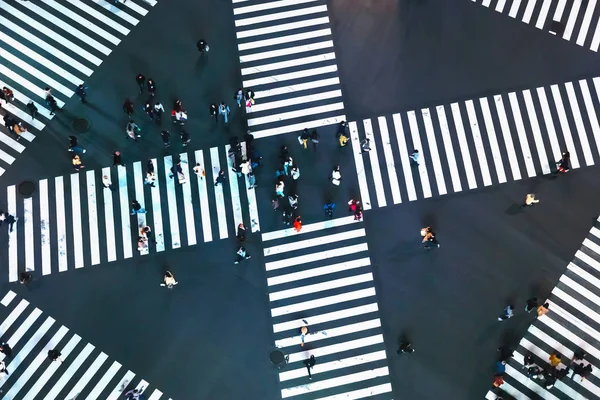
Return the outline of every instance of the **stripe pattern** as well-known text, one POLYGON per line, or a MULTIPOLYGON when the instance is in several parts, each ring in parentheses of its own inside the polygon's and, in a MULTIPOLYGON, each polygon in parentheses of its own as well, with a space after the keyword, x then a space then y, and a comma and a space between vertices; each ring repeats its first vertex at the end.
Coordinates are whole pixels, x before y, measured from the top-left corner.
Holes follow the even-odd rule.
POLYGON ((232 165, 226 149, 214 147, 208 151, 198 150, 191 154, 179 153, 180 164, 186 179, 185 183, 179 184, 176 177, 170 178, 174 160, 172 156, 152 160, 156 176, 155 187, 145 186, 146 164, 139 161, 129 165, 88 171, 39 181, 37 190, 33 197, 17 201, 17 187, 13 185, 7 188, 5 200, 10 214, 19 218, 8 238, 8 253, 1 254, 4 265, 8 265, 8 281, 13 282, 18 279, 19 265, 28 271, 43 275, 130 258, 137 252, 137 241, 141 227, 150 226, 155 244, 150 243, 149 248, 141 251, 141 255, 178 248, 235 236, 238 223, 243 222, 249 232, 259 232, 260 226, 254 189, 250 189, 246 178, 231 172, 232 165), (230 171, 227 183, 215 187, 214 182, 221 169, 230 171), (146 214, 131 215, 131 203, 135 198, 145 210, 146 214), (115 190, 106 189, 102 182, 103 176, 110 176, 115 190), (194 174, 193 167, 199 163, 205 171, 205 177, 194 174))
POLYGON ((136 378, 136 374, 126 369, 117 361, 110 361, 108 355, 96 348, 63 325, 59 327, 54 318, 43 315, 43 311, 23 299, 19 300, 14 292, 9 291, 0 302, 3 306, 0 310, 2 321, 0 325, 0 336, 13 350, 12 356, 7 357, 4 353, 0 353, 0 360, 4 361, 10 374, 0 380, 0 385, 4 399, 72 399, 76 398, 92 400, 101 398, 109 400, 116 400, 123 397, 123 391, 135 388, 142 390, 148 400, 168 400, 159 389, 152 387, 145 379, 136 378), (63 362, 48 360, 48 350, 56 349, 60 351, 63 362))
POLYGON ((541 30, 547 31, 568 41, 574 41, 577 45, 588 48, 596 53, 600 45, 600 10, 597 0, 534 0, 525 1, 519 0, 470 0, 477 3, 513 18, 532 25, 541 30))
POLYGON ((600 321, 598 306, 600 302, 600 218, 599 218, 555 287, 548 300, 550 306, 547 314, 537 319, 530 327, 507 365, 504 384, 500 386, 500 390, 496 389, 487 393, 486 398, 495 400, 502 391, 517 399, 587 399, 600 398, 600 321), (575 353, 581 351, 587 354, 584 364, 592 363, 592 374, 582 381, 578 374, 571 380, 571 373, 561 381, 558 381, 552 389, 548 390, 528 378, 523 367, 523 358, 528 352, 532 352, 536 364, 543 368, 548 366, 550 354, 554 353, 561 357, 562 363, 556 368, 561 369, 570 365, 575 353))
POLYGON ((279 0, 275 1, 253 0, 233 0, 236 32, 244 88, 254 91, 256 103, 247 109, 249 126, 255 138, 259 138, 336 124, 345 119, 340 82, 326 4, 321 0, 279 0))
POLYGON ((263 234, 265 263, 275 343, 287 356, 287 365, 279 374, 282 398, 309 399, 356 399, 391 393, 389 373, 370 261, 364 225, 351 216, 303 226, 299 233, 292 228, 263 234), (311 372, 315 379, 309 380, 303 361, 313 355, 317 361, 311 372), (300 328, 307 324, 310 332, 304 337, 305 346, 301 346, 300 328))
POLYGON ((15 98, 14 103, 2 104, 3 113, 11 114, 29 130, 20 136, 26 141, 16 141, 17 137, 1 124, 0 129, 0 176, 16 158, 53 117, 45 101, 45 87, 50 87, 60 109, 73 94, 76 87, 88 79, 93 72, 120 43, 158 1, 154 0, 129 0, 117 6, 103 0, 42 0, 38 1, 0 1, 0 24, 2 31, 0 38, 0 88, 7 86, 13 90, 15 98), (38 109, 38 117, 33 120, 25 105, 32 101, 38 109))
POLYGON ((600 156, 600 125, 597 117, 600 113, 600 78, 589 79, 491 96, 349 123, 350 135, 364 208, 378 207, 453 193, 549 174, 556 170, 556 162, 560 160, 564 151, 570 151, 572 169, 594 165, 600 156), (371 151, 361 153, 361 141, 369 137, 371 151), (410 157, 415 149, 419 151, 419 165, 415 164, 410 157))

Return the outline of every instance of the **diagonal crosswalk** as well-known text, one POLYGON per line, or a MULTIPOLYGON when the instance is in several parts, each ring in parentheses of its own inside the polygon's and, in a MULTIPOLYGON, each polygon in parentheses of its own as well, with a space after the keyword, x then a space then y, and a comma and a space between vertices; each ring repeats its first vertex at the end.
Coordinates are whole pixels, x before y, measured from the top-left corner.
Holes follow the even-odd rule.
POLYGON ((596 53, 600 46, 600 8, 597 0, 530 0, 526 1, 518 0, 471 0, 471 1, 528 24, 569 41, 574 41, 577 45, 588 48, 596 53))
POLYGON ((6 169, 53 117, 45 101, 46 95, 44 89, 50 87, 60 109, 73 94, 76 87, 84 82, 140 21, 158 1, 154 0, 129 0, 118 5, 104 0, 41 0, 37 1, 0 1, 0 88, 9 87, 14 92, 14 101, 7 104, 3 101, 0 111, 4 116, 7 112, 29 130, 21 135, 22 140, 2 124, 0 128, 0 176, 6 169), (37 118, 33 119, 26 106, 32 101, 38 110, 37 118))
POLYGON ((155 388, 143 379, 136 378, 136 374, 126 369, 118 361, 109 361, 109 356, 90 343, 86 343, 80 336, 72 332, 64 325, 59 327, 54 318, 43 316, 43 311, 23 299, 19 300, 13 291, 9 291, 1 300, 0 316, 0 336, 12 349, 12 355, 0 354, 0 358, 6 365, 9 375, 0 378, 0 386, 4 399, 81 399, 91 400, 100 398, 114 400, 123 397, 123 392, 135 388, 143 392, 147 399, 158 400, 167 399, 159 389, 155 388), (54 349, 60 351, 62 362, 48 359, 48 351, 54 349))
POLYGON ((597 310, 600 303, 600 218, 599 218, 562 276, 547 300, 550 305, 548 313, 540 317, 531 325, 508 364, 503 385, 487 393, 486 399, 497 399, 500 392, 505 392, 516 399, 587 399, 600 398, 600 315, 597 310), (528 353, 533 354, 535 364, 543 368, 548 367, 550 354, 555 353, 560 357, 562 362, 556 369, 563 369, 570 366, 572 371, 571 361, 575 354, 582 351, 586 354, 584 364, 592 364, 592 373, 584 381, 577 375, 572 379, 570 373, 548 390, 536 382, 527 377, 527 371, 523 368, 524 356, 528 353))
POLYGON ((254 0, 233 0, 236 32, 244 89, 255 92, 255 104, 247 108, 248 124, 255 138, 260 138, 336 124, 345 119, 341 89, 327 8, 324 0, 280 0, 276 1, 254 0))
POLYGON ((572 169, 593 165, 600 157, 600 125, 597 118, 600 113, 600 77, 490 96, 349 123, 351 140, 357 171, 360 191, 365 209, 464 191, 553 173, 564 151, 569 151, 572 169), (362 152, 361 143, 365 138, 369 139, 370 152, 362 152), (418 166, 410 157, 414 150, 419 150, 418 166))
MULTIPOLYGON (((8 186, 5 198, 0 197, 0 203, 7 204, 7 211, 19 219, 9 234, 7 253, 2 255, 2 265, 8 265, 8 282, 18 280, 18 273, 24 269, 38 275, 45 275, 133 257, 138 251, 137 243, 141 227, 149 226, 152 232, 148 247, 139 251, 140 255, 163 251, 235 236, 238 224, 243 222, 249 232, 259 232, 260 226, 254 189, 250 189, 247 179, 231 172, 225 184, 215 187, 215 179, 221 169, 231 171, 233 161, 227 156, 228 146, 224 147, 179 154, 180 165, 186 180, 180 183, 177 176, 170 178, 172 165, 177 163, 177 157, 168 156, 151 160, 155 173, 154 187, 144 184, 148 163, 139 161, 128 165, 88 171, 37 181, 37 190, 31 198, 21 198, 15 185, 8 186), (137 200, 146 213, 131 214, 133 200, 137 200), (113 190, 104 187, 103 176, 111 177, 113 190), (192 170, 198 163, 204 172, 197 175, 192 170)), ((245 142, 241 149, 245 153, 245 142)))
POLYGON ((287 365, 279 373, 282 398, 325 399, 356 399, 391 393, 391 385, 376 296, 364 225, 351 216, 303 226, 299 233, 292 228, 263 234, 265 263, 275 343, 287 357, 287 365), (311 370, 312 380, 308 378, 307 369, 303 362, 315 355, 316 363, 311 370), (305 345, 301 347, 300 329, 307 324, 310 329, 304 340, 305 345))

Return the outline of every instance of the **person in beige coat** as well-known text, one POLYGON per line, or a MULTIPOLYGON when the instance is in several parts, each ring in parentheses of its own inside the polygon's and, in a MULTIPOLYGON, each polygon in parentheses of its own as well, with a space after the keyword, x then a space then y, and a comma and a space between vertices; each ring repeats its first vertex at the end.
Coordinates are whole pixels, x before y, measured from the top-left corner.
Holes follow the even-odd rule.
POLYGON ((535 198, 535 194, 531 193, 532 194, 527 194, 526 197, 525 201, 523 205, 521 205, 521 208, 523 208, 527 206, 532 206, 535 204, 539 203, 540 201, 535 198))

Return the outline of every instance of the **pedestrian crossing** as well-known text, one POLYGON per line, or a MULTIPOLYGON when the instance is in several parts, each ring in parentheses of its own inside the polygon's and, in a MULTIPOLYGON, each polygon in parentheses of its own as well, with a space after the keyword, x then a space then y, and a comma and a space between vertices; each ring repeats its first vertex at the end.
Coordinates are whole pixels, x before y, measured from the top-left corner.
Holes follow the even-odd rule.
POLYGON ((249 126, 255 138, 260 138, 336 124, 345 119, 341 89, 326 2, 322 0, 233 0, 234 14, 243 88, 255 92, 255 104, 247 108, 249 126))
POLYGON ((351 140, 364 209, 454 193, 553 173, 564 151, 570 151, 571 169, 594 165, 600 157, 600 125, 597 117, 600 113, 600 77, 529 89, 416 110, 349 123, 351 140), (371 151, 361 153, 361 141, 368 138, 371 151), (418 166, 410 157, 414 150, 419 150, 418 166), (376 198, 371 202, 371 192, 376 198))
POLYGON ((507 366, 503 386, 487 393, 486 399, 496 399, 502 391, 517 399, 600 399, 600 315, 597 310, 600 303, 600 218, 599 218, 557 284, 546 301, 550 304, 548 313, 536 319, 519 344, 507 366), (557 381, 554 387, 548 390, 527 377, 527 373, 523 368, 523 359, 527 352, 533 353, 535 364, 543 368, 548 366, 550 354, 555 353, 560 357, 562 362, 557 368, 562 369, 570 365, 575 353, 582 351, 586 354, 584 364, 592 363, 593 368, 591 373, 583 382, 579 376, 570 379, 571 373, 564 379, 557 381))
POLYGON ((45 88, 50 87, 60 109, 74 94, 75 88, 84 82, 140 21, 158 1, 154 0, 129 0, 117 4, 103 0, 40 0, 36 1, 0 1, 0 24, 2 31, 0 38, 0 88, 9 87, 14 92, 14 102, 2 103, 1 113, 10 113, 27 128, 28 132, 20 135, 25 141, 17 141, 17 136, 2 125, 0 129, 0 176, 6 169, 45 126, 54 117, 46 104, 45 88), (38 110, 37 118, 33 119, 25 106, 32 101, 38 110))
MULTIPOLYGON (((6 204, 8 213, 19 219, 8 236, 8 252, 2 255, 2 265, 8 265, 8 282, 15 282, 23 268, 37 275, 45 275, 131 258, 136 252, 140 228, 148 225, 152 230, 148 248, 141 249, 140 256, 235 236, 238 224, 243 222, 251 232, 261 231, 255 193, 244 176, 239 178, 231 170, 233 166, 226 146, 196 151, 151 160, 155 173, 154 188, 145 183, 147 163, 139 161, 127 165, 88 171, 38 181, 36 193, 30 198, 21 198, 15 185, 7 186, 6 198, 0 198, 0 204, 6 204), (227 182, 215 188, 215 179, 221 169, 230 171, 227 182), (171 179, 171 169, 178 160, 186 180, 179 183, 177 174, 171 179), (131 214, 133 200, 137 200, 146 213, 131 214), (114 191, 104 187, 103 176, 111 177, 114 191), (204 172, 196 175, 193 170, 198 163, 204 172)), ((241 150, 245 153, 245 142, 241 150)))
POLYGON ((392 393, 385 348, 373 279, 364 224, 350 216, 302 226, 300 233, 291 228, 262 234, 270 304, 276 346, 286 355, 287 365, 279 371, 282 398, 309 399, 356 399, 392 393), (308 378, 307 368, 302 362, 315 355, 316 363, 311 370, 312 380, 308 378), (305 345, 301 346, 302 340, 299 329, 308 325, 309 331, 304 338, 305 345))
POLYGON ((533 25, 537 28, 548 32, 554 35, 559 36, 568 41, 574 41, 577 45, 588 48, 596 53, 600 46, 600 8, 596 0, 531 0, 527 1, 515 0, 510 1, 504 0, 470 0, 477 3, 525 23, 533 25))
POLYGON ((109 361, 109 356, 89 343, 63 325, 59 327, 54 318, 43 316, 43 311, 23 299, 19 300, 14 291, 9 291, 0 302, 4 307, 0 308, 1 319, 0 330, 1 339, 12 348, 12 356, 0 352, 0 360, 5 362, 9 375, 0 378, 0 389, 4 399, 43 399, 47 400, 60 399, 80 399, 93 400, 101 398, 111 400, 122 398, 124 391, 135 389, 141 390, 148 400, 167 400, 161 391, 122 366, 118 361, 109 361), (60 351, 62 362, 48 359, 48 351, 54 349, 60 351))

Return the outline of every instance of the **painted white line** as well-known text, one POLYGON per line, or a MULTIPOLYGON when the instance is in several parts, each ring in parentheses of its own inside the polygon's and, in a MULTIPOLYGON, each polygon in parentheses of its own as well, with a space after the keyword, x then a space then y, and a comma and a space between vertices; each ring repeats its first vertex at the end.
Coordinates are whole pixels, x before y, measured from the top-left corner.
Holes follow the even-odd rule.
POLYGON ((340 263, 332 264, 320 267, 271 277, 267 279, 268 286, 273 286, 285 283, 304 280, 309 278, 326 275, 334 273, 341 272, 363 267, 370 265, 370 257, 366 257, 362 258, 340 263))
POLYGON ((443 195, 447 194, 447 190, 440 158, 434 131, 432 119, 429 109, 421 109, 421 113, 424 123, 425 131, 428 142, 430 157, 432 162, 439 195, 443 195))
POLYGON ((260 11, 270 10, 271 9, 292 6, 296 6, 300 4, 309 3, 317 0, 281 0, 279 1, 273 1, 265 3, 248 6, 234 8, 234 15, 238 15, 260 11))
POLYGON ((322 25, 329 24, 329 18, 326 16, 306 20, 278 25, 271 26, 264 28, 260 28, 236 32, 236 36, 238 39, 242 39, 250 37, 276 33, 288 30, 304 28, 317 25, 322 25))
POLYGON ((90 16, 94 17, 101 22, 107 25, 120 33, 125 36, 129 34, 130 30, 115 22, 110 18, 90 7, 84 3, 78 0, 65 0, 69 3, 90 15, 90 16))
POLYGON ((293 228, 289 228, 281 230, 265 233, 262 234, 262 242, 284 238, 301 234, 315 232, 321 230, 357 223, 360 222, 355 220, 353 216, 346 216, 348 217, 337 218, 309 224, 303 225, 302 229, 299 233, 293 228))
MULTIPOLYGON (((114 218, 113 203, 112 190, 102 186, 103 195, 104 211, 105 219, 106 239, 107 261, 111 262, 116 260, 116 251, 115 236, 116 236, 114 224, 114 218)), ((108 176, 110 179, 111 172, 109 167, 102 168, 102 176, 108 176)))
POLYGON ((341 102, 313 107, 309 107, 298 110, 287 112, 277 114, 277 113, 270 114, 262 117, 252 118, 253 117, 248 118, 248 126, 253 127, 259 125, 276 122, 281 122, 286 120, 306 117, 312 115, 321 114, 344 109, 344 104, 341 102))
POLYGON ((403 126, 400 114, 394 114, 393 116, 394 128, 403 172, 409 201, 413 201, 417 199, 416 189, 414 183, 411 164, 409 158, 408 148, 407 148, 403 126))
POLYGON ((89 52, 78 46, 64 37, 58 34, 53 30, 46 27, 46 26, 31 18, 25 14, 4 2, 0 2, 0 8, 5 10, 12 14, 15 18, 17 20, 24 24, 26 24, 30 27, 37 30, 56 42, 67 48, 74 53, 84 58, 98 67, 102 62, 102 60, 89 52))
POLYGON ((80 196, 79 174, 74 172, 71 176, 71 183, 70 187, 71 195, 71 203, 73 222, 72 220, 73 236, 74 262, 75 269, 84 267, 83 243, 82 236, 83 235, 82 228, 81 200, 80 196))
POLYGON ((583 46, 585 44, 585 40, 589 29, 596 5, 596 0, 589 0, 583 19, 579 28, 579 33, 576 42, 579 46, 583 46))
MULTIPOLYGON (((584 79, 579 81, 579 85, 581 90, 588 117, 592 130, 596 144, 597 149, 600 154, 600 125, 599 125, 594 105, 588 85, 586 80, 584 79)), ((600 78, 594 78, 593 80, 596 92, 599 93, 598 91, 600 88, 600 78)))
MULTIPOLYGON (((16 100, 24 105, 26 105, 32 101, 38 109, 38 115, 43 117, 47 119, 51 119, 54 117, 50 115, 50 111, 40 104, 34 101, 19 91, 13 88, 13 93, 16 100)), ((7 109, 10 113, 13 108, 17 108, 10 104, 3 104, 3 108, 7 109)), ((11 85, 5 82, 0 79, 0 84, 2 87, 6 86, 10 87, 11 85)), ((31 120, 31 117, 29 116, 28 120, 31 120)))
POLYGON ((525 376, 515 369, 508 364, 506 366, 506 373, 513 378, 522 385, 545 400, 559 400, 559 398, 553 395, 547 391, 540 385, 529 378, 525 376))
MULTIPOLYGON (((240 71, 242 75, 250 75, 258 73, 262 73, 275 70, 290 68, 292 67, 306 65, 335 60, 335 53, 333 52, 300 58, 296 58, 288 60, 244 68, 240 71)), ((256 105, 254 105, 253 110, 255 109, 256 105)))
POLYGON ((600 45, 600 19, 599 19, 596 26, 595 30, 590 47, 591 51, 597 52, 600 45))
POLYGON ((321 42, 314 43, 286 48, 251 54, 238 56, 241 64, 248 62, 263 60, 291 55, 301 53, 314 51, 329 48, 333 48, 333 41, 329 40, 321 42))
MULTIPOLYGON (((37 85, 30 82, 8 68, 2 64, 0 64, 0 73, 7 77, 19 85, 23 87, 32 93, 45 100, 45 96, 44 92, 41 87, 37 85)), ((58 107, 60 108, 65 105, 61 100, 55 97, 58 107)), ((10 105, 6 105, 8 109, 10 105)), ((38 121, 37 123, 39 124, 42 122, 38 121)), ((44 108, 43 107, 38 109, 40 110, 44 108)), ((18 108, 12 106, 16 109, 18 108)), ((28 117, 29 121, 31 119, 28 117)))
POLYGON ((488 100, 484 97, 479 99, 488 138, 492 154, 493 159, 497 174, 499 183, 506 183, 506 177, 501 154, 499 147, 491 113, 489 106, 488 100))
MULTIPOLYGON (((215 200, 217 212, 219 231, 220 239, 224 239, 228 237, 227 222, 223 191, 223 184, 220 184, 214 187, 215 195, 215 200)), ((218 176, 221 169, 220 166, 218 148, 213 146, 210 150, 211 155, 211 159, 212 181, 214 183, 218 176)))
POLYGON ((233 154, 230 155, 230 146, 226 144, 225 150, 225 154, 227 154, 227 163, 228 177, 230 189, 232 206, 233 214, 233 232, 237 232, 237 228, 240 223, 243 223, 243 217, 242 210, 239 187, 238 178, 239 180, 237 173, 232 170, 234 166, 232 158, 233 154))
POLYGON ((588 166, 594 165, 594 161, 587 136, 586 129, 584 125, 577 99, 572 81, 565 84, 565 85, 571 108, 572 114, 576 127, 579 136, 579 140, 583 151, 587 167, 588 166))
POLYGON ((372 336, 354 340, 335 344, 314 349, 289 354, 289 363, 297 362, 306 360, 313 354, 316 358, 345 351, 357 349, 364 347, 376 345, 383 343, 383 336, 379 334, 372 336))
POLYGON ((242 52, 243 51, 264 47, 279 45, 286 43, 295 43, 299 41, 323 37, 324 36, 331 36, 331 30, 332 29, 328 28, 318 30, 310 31, 301 33, 267 39, 260 40, 243 43, 238 44, 238 51, 242 52))
MULTIPOLYGON (((361 199, 363 206, 363 210, 371 210, 371 203, 364 164, 363 155, 361 152, 360 139, 358 134, 358 130, 356 122, 350 122, 349 125, 350 139, 352 147, 360 193, 361 199)), ((265 235, 263 235, 263 242, 264 240, 265 235)), ((303 230, 306 228, 303 225, 303 230)), ((354 220, 353 216, 351 220, 354 220)))
POLYGON ((9 290, 5 295, 0 302, 3 306, 7 307, 12 301, 16 296, 16 293, 11 290, 9 290))
POLYGON ((259 85, 276 84, 280 84, 284 81, 297 79, 311 77, 313 76, 337 72, 337 64, 322 67, 305 69, 288 73, 269 76, 242 81, 245 88, 259 86, 259 85))
POLYGON ((99 7, 103 8, 109 12, 122 19, 134 26, 138 24, 139 20, 133 17, 115 5, 104 0, 90 0, 93 2, 99 6, 99 7))
MULTIPOLYGON (((18 238, 17 234, 18 230, 17 225, 15 221, 12 232, 8 226, 9 231, 8 235, 9 235, 8 245, 9 249, 9 282, 16 282, 18 279, 18 238)), ((17 218, 16 211, 16 185, 7 186, 7 212, 11 215, 17 218)))
MULTIPOLYGON (((309 334, 304 337, 304 343, 313 343, 317 341, 360 332, 371 329, 381 328, 381 322, 379 318, 369 320, 355 323, 309 333, 309 334)), ((301 336, 299 333, 294 336, 281 339, 275 341, 275 346, 279 348, 291 347, 292 346, 299 345, 303 342, 301 336)))
POLYGON ((201 175, 197 176, 198 189, 199 193, 200 207, 204 242, 208 242, 212 241, 212 234, 209 203, 208 201, 207 182, 207 178, 204 159, 202 150, 195 150, 195 156, 196 164, 199 164, 205 172, 204 176, 201 175))
POLYGON ((401 203, 401 197, 397 174, 396 173, 396 168, 388 129, 386 117, 379 117, 378 122, 382 144, 386 161, 388 176, 394 204, 398 204, 401 203))
MULTIPOLYGON (((3 106, 4 109, 17 117, 28 125, 38 130, 42 130, 46 125, 40 120, 36 119, 32 121, 30 114, 19 108, 9 103, 9 104, 4 103, 3 106)), ((21 133, 21 137, 31 142, 35 136, 28 132, 21 133)))
POLYGON ((535 106, 533 102, 533 99, 529 90, 524 90, 523 95, 526 107, 531 128, 534 138, 535 143, 543 174, 549 174, 551 170, 548 159, 546 153, 542 135, 535 110, 535 106))
POLYGON ((338 124, 342 121, 346 120, 346 115, 340 115, 338 116, 332 117, 309 121, 304 122, 291 125, 282 126, 274 128, 261 130, 252 132, 255 139, 273 136, 293 132, 298 132, 305 128, 307 129, 318 128, 325 126, 331 125, 338 124))
MULTIPOLYGON (((502 13, 504 9, 506 2, 506 0, 498 0, 497 5, 496 3, 495 11, 499 13, 502 13)), ((476 0, 472 0, 474 1, 476 0)))
MULTIPOLYGON (((249 179, 246 176, 245 180, 246 186, 246 191, 248 202, 248 206, 250 218, 251 233, 260 232, 260 224, 256 196, 256 190, 250 187, 249 179)), ((246 141, 241 144, 243 154, 247 154, 246 149, 246 141)))
POLYGON ((260 16, 247 18, 243 19, 239 19, 235 20, 235 26, 238 27, 245 26, 279 20, 313 14, 318 13, 326 13, 328 8, 324 5, 320 6, 310 7, 304 8, 288 11, 276 13, 268 14, 260 16))
POLYGON ((268 297, 271 302, 303 295, 312 294, 324 291, 358 284, 373 281, 373 277, 372 273, 364 273, 366 274, 357 275, 349 277, 337 279, 316 284, 295 287, 295 288, 270 293, 268 297))
POLYGON ((367 243, 362 243, 360 244, 352 245, 309 254, 306 254, 281 260, 266 263, 265 266, 266 270, 269 271, 285 268, 296 265, 304 264, 312 262, 319 261, 331 258, 343 256, 365 251, 368 251, 368 247, 367 243))
POLYGON ((392 391, 392 387, 390 383, 387 383, 378 385, 355 390, 325 397, 323 397, 316 400, 332 400, 355 399, 359 399, 377 395, 379 394, 388 393, 392 391))
POLYGON ((57 245, 58 259, 58 266, 59 272, 65 272, 68 268, 67 242, 66 231, 66 220, 65 197, 65 193, 63 176, 55 177, 56 214, 57 236, 58 247, 57 245))
POLYGON ((274 308, 271 309, 271 315, 273 318, 312 309, 355 300, 375 296, 375 289, 373 287, 326 297, 316 299, 274 308))
POLYGON ((432 195, 427 169, 425 162, 424 150, 421 144, 420 135, 416 117, 415 111, 410 111, 407 113, 411 135, 414 148, 413 150, 418 150, 420 154, 420 162, 417 167, 419 174, 420 179, 423 192, 424 198, 428 198, 432 197, 432 195))
POLYGON ((533 177, 536 176, 536 172, 528 142, 522 117, 516 93, 512 92, 508 94, 515 123, 517 132, 527 171, 529 177, 533 177))
POLYGON ((101 352, 90 366, 73 387, 66 397, 67 399, 71 399, 75 397, 82 392, 85 387, 89 382, 92 378, 98 371, 108 357, 105 353, 101 352))
POLYGON ((550 142, 552 150, 552 160, 556 162, 561 159, 562 153, 558 141, 551 112, 544 88, 539 86, 536 90, 540 104, 548 138, 550 142))
POLYGON ((50 391, 43 400, 54 400, 85 361, 94 349, 94 346, 88 343, 82 351, 69 366, 58 381, 54 385, 50 391))
POLYGON ((447 119, 444 106, 437 106, 436 109, 443 141, 444 147, 452 181, 454 193, 462 191, 462 187, 456 161, 447 119))
MULTIPOLYGON (((133 178, 135 198, 143 209, 146 209, 146 206, 144 197, 144 180, 142 171, 141 162, 133 162, 133 170, 134 174, 133 178)), ((147 225, 146 218, 146 213, 139 213, 134 216, 137 221, 137 226, 136 235, 134 238, 137 244, 137 238, 141 235, 141 228, 147 225)), ((149 254, 150 244, 140 252, 141 255, 145 255, 149 254)))
POLYGON ((374 137, 372 124, 370 119, 365 119, 363 122, 365 133, 365 137, 370 140, 371 151, 368 152, 373 178, 378 205, 378 207, 384 207, 387 205, 385 197, 385 189, 383 185, 383 181, 380 168, 379 160, 376 148, 376 142, 374 137))
POLYGON ((513 2, 509 11, 508 15, 512 18, 516 18, 519 8, 520 8, 521 0, 513 0, 513 2))
POLYGON ((190 174, 187 153, 181 153, 180 156, 182 171, 186 178, 185 183, 181 185, 183 194, 184 208, 186 224, 187 241, 187 245, 190 246, 197 244, 196 236, 196 232, 194 216, 194 208, 190 183, 190 174))
MULTIPOLYGON (((569 41, 573 32, 578 15, 581 5, 581 0, 573 0, 570 12, 569 17, 567 21, 563 35, 563 39, 569 41)), ((583 26, 579 27, 583 29, 583 26)))
MULTIPOLYGON (((386 354, 384 350, 368 353, 324 363, 318 363, 311 368, 311 374, 314 375, 360 365, 386 359, 386 354)), ((306 367, 296 369, 285 371, 279 373, 279 378, 281 382, 304 377, 307 375, 306 367)), ((356 399, 360 397, 352 397, 356 399)))
MULTIPOLYGON (((259 91, 255 92, 255 98, 259 99, 263 99, 268 97, 286 94, 289 96, 295 96, 296 93, 305 90, 307 90, 340 84, 339 78, 335 77, 321 80, 311 81, 303 83, 276 88, 259 91)), ((253 105, 253 111, 257 105, 253 105)))
POLYGON ((553 0, 543 0, 543 2, 542 6, 538 15, 538 18, 536 22, 535 27, 541 30, 544 28, 547 16, 548 16, 549 10, 553 0))
POLYGON ((507 155, 513 176, 513 180, 519 180, 523 177, 520 172, 518 160, 516 153, 508 120, 503 100, 501 95, 495 95, 494 99, 496 110, 504 140, 507 155))
MULTIPOLYGON (((42 313, 43 312, 36 307, 27 317, 24 322, 20 325, 12 335, 6 342, 12 347, 15 347, 24 336, 27 332, 32 326, 42 313)), ((1 354, 3 360, 6 356, 5 354, 1 354)))
POLYGON ((159 400, 163 393, 160 390, 156 389, 155 389, 150 396, 149 398, 148 396, 148 400, 159 400))
POLYGON ((25 246, 25 271, 35 271, 35 252, 33 220, 34 219, 33 212, 33 202, 32 198, 24 198, 23 201, 24 211, 23 215, 25 246))
POLYGON ((532 14, 535 8, 536 2, 538 0, 529 0, 526 8, 523 15, 522 22, 529 24, 532 16, 532 14))
POLYGON ((88 211, 90 235, 89 237, 90 241, 91 265, 96 265, 100 263, 100 248, 98 228, 98 220, 97 209, 95 171, 93 170, 86 171, 88 202, 88 211))
MULTIPOLYGON (((552 308, 553 315, 557 315, 571 323, 576 323, 577 328, 589 335, 597 340, 600 338, 600 332, 593 328, 562 308, 554 302, 548 301, 552 308)), ((577 307, 577 311, 597 321, 600 318, 598 314, 589 308, 565 293, 561 291, 562 296, 557 296, 571 306, 582 306, 582 308, 577 307)), ((598 376, 599 372, 594 373, 594 375, 598 376)))
POLYGON ((20 316, 30 303, 25 300, 21 300, 19 303, 3 321, 0 325, 0 335, 4 336, 8 330, 20 316))
POLYGON ((148 11, 144 8, 131 1, 125 1, 121 2, 121 4, 129 8, 133 11, 143 16, 147 15, 148 11))
POLYGON ((131 217, 130 212, 132 208, 129 203, 128 195, 127 174, 126 166, 117 166, 118 177, 119 197, 121 213, 121 225, 123 240, 123 248, 124 258, 132 258, 132 242, 130 221, 131 217))
POLYGON ((484 182, 484 186, 488 186, 492 184, 492 182, 482 140, 476 113, 474 106, 473 100, 467 100, 465 104, 472 134, 481 171, 483 180, 484 182))
POLYGON ((134 372, 128 371, 127 372, 123 377, 117 384, 113 390, 107 398, 107 400, 115 400, 119 399, 122 395, 123 389, 125 387, 132 381, 135 376, 134 372))
POLYGON ((51 244, 50 229, 49 204, 48 183, 47 178, 39 181, 40 217, 40 236, 41 250, 42 272, 43 275, 47 275, 51 273, 51 249, 50 242, 51 244))
POLYGON ((115 361, 93 388, 90 393, 85 400, 95 400, 99 398, 101 394, 114 377, 121 367, 121 364, 115 361))
POLYGON ((304 240, 296 241, 290 243, 278 245, 271 247, 264 248, 264 253, 265 257, 280 254, 287 252, 302 250, 312 247, 335 243, 342 241, 360 238, 366 236, 366 232, 364 228, 357 229, 333 234, 304 240))
POLYGON ((171 156, 165 156, 164 160, 166 187, 168 204, 170 229, 171 233, 171 241, 173 249, 181 247, 181 244, 179 227, 175 181, 178 180, 177 172, 172 173, 171 169, 173 166, 173 161, 171 156))
POLYGON ((572 167, 575 169, 580 167, 575 146, 572 137, 565 109, 563 104, 562 99, 558 85, 552 85, 551 89, 559 120, 561 128, 567 149, 570 153, 571 157, 570 158, 572 167))
MULTIPOLYGON (((377 312, 378 307, 376 302, 367 305, 349 308, 324 314, 311 316, 312 317, 306 319, 309 324, 312 325, 319 323, 336 321, 347 318, 351 318, 357 316, 377 312)), ((306 325, 302 319, 296 319, 298 320, 287 321, 282 323, 274 324, 273 329, 274 333, 282 332, 288 330, 299 329, 303 326, 306 325)))
POLYGON ((262 103, 256 104, 252 106, 252 112, 264 111, 301 104, 306 104, 319 101, 340 97, 340 99, 342 95, 340 90, 335 90, 327 92, 312 94, 304 96, 289 98, 266 103, 262 103))
POLYGON ((153 232, 156 243, 156 251, 161 252, 165 250, 165 244, 163 228, 162 211, 162 207, 160 195, 160 178, 159 180, 160 172, 158 168, 157 161, 155 158, 151 159, 157 179, 154 182, 155 187, 151 188, 152 207, 153 211, 154 232, 153 232))

